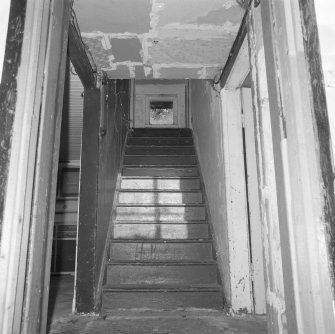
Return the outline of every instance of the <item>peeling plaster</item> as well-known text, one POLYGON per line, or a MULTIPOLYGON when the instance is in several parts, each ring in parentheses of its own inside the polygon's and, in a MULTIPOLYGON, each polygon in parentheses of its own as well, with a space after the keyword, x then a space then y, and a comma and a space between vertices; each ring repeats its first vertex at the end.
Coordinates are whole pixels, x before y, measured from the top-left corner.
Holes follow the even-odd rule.
MULTIPOLYGON (((102 29, 99 22, 100 18, 95 14, 100 12, 102 7, 105 11, 114 10, 121 15, 117 19, 120 25, 126 26, 129 19, 124 8, 129 8, 130 0, 114 0, 113 4, 104 0, 94 0, 94 8, 99 8, 93 11, 91 6, 86 8, 83 15, 83 4, 90 5, 93 0, 76 0, 74 8, 79 8, 78 19, 84 41, 88 46, 99 69, 105 70, 115 78, 116 73, 128 73, 130 78, 188 78, 211 79, 222 69, 237 34, 243 13, 235 0, 197 0, 196 4, 191 0, 150 0, 150 9, 146 18, 149 29, 134 31, 130 29, 115 29, 113 22, 107 30, 106 21, 102 29), (97 24, 89 31, 85 31, 86 24, 80 25, 84 18, 91 13, 90 21, 97 24)), ((147 4, 149 0, 141 0, 142 4, 147 4)))

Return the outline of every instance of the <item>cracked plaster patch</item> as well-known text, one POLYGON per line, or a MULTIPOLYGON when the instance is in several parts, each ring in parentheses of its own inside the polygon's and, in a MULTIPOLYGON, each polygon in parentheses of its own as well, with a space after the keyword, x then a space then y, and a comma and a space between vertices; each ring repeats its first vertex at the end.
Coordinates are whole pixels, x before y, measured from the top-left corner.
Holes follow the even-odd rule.
MULTIPOLYGON (((130 77, 158 77, 169 76, 168 72, 170 68, 171 75, 182 73, 182 68, 185 68, 185 75, 194 75, 191 68, 194 64, 200 64, 197 70, 199 76, 212 76, 224 63, 239 28, 239 18, 232 17, 231 20, 226 20, 220 25, 208 19, 208 23, 198 24, 194 19, 210 16, 223 8, 230 12, 230 8, 237 13, 236 8, 240 10, 235 0, 214 0, 210 3, 206 0, 200 0, 195 7, 193 0, 185 0, 181 4, 180 0, 151 0, 150 25, 150 31, 141 33, 127 32, 109 32, 105 33, 100 31, 86 32, 82 34, 99 68, 109 69, 116 71, 119 66, 127 66, 130 77), (165 67, 161 72, 163 64, 168 64, 172 67, 165 67), (178 13, 173 9, 179 8, 178 13), (168 17, 173 18, 169 23, 168 17), (189 8, 188 3, 194 5, 189 8), (201 9, 205 6, 206 10, 201 9)), ((122 67, 122 74, 126 70, 122 67)))

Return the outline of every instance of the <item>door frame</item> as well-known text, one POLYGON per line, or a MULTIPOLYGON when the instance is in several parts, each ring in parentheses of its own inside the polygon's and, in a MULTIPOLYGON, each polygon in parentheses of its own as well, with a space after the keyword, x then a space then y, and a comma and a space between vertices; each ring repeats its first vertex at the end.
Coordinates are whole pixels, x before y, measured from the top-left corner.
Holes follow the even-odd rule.
MULTIPOLYGON (((5 334, 14 333, 45 333, 46 327, 49 290, 50 269, 58 163, 66 58, 68 46, 68 32, 73 0, 12 0, 9 26, 16 29, 9 30, 9 38, 16 34, 14 40, 17 44, 18 36, 22 36, 22 48, 15 44, 16 60, 21 62, 17 72, 8 79, 16 83, 14 104, 7 106, 13 108, 14 120, 9 135, 11 137, 6 178, 7 186, 3 194, 4 206, 2 221, 0 268, 1 277, 0 292, 0 331, 5 334)), ((86 82, 91 81, 88 85, 95 85, 89 72, 86 82)), ((5 66, 11 66, 9 62, 5 62, 5 66)), ((82 44, 81 49, 86 50, 82 44)))
POLYGON ((250 138, 244 149, 243 136, 243 127, 248 137, 253 136, 253 123, 250 123, 250 113, 252 109, 252 102, 244 88, 243 84, 250 71, 248 41, 246 35, 246 18, 244 18, 239 35, 233 47, 232 56, 226 66, 226 70, 221 78, 221 96, 224 127, 223 137, 225 149, 226 198, 229 247, 231 287, 231 306, 233 311, 238 311, 242 309, 259 314, 266 314, 264 272, 263 263, 262 230, 261 221, 259 213, 258 187, 258 179, 257 170, 250 168, 245 171, 245 165, 256 165, 255 143, 254 138, 250 138), (250 213, 250 207, 250 198, 254 199, 253 204, 257 207, 250 213), (243 280, 243 285, 239 284, 243 280))

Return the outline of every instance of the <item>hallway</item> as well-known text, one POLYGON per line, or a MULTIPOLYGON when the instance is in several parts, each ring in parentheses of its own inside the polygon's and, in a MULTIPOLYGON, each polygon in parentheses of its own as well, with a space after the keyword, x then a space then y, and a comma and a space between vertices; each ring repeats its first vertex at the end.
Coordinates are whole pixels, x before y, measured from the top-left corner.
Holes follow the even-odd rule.
POLYGON ((314 6, 319 0, 15 0, 1 0, 8 4, 8 13, 0 23, 5 35, 0 42, 1 81, 0 98, 0 334, 86 333, 145 334, 197 334, 238 333, 335 334, 335 205, 333 148, 335 124, 328 115, 335 105, 327 101, 334 77, 326 67, 319 40, 322 25, 314 6), (131 135, 142 128, 179 131, 186 128, 191 134, 183 146, 178 139, 145 138, 131 135))
POLYGON ((174 311, 150 311, 146 310, 120 311, 116 311, 110 312, 108 316, 98 317, 94 315, 71 315, 71 309, 73 294, 73 277, 69 276, 53 276, 51 282, 48 327, 47 334, 82 334, 86 333, 95 334, 192 334, 263 334, 267 333, 266 324, 266 316, 237 315, 233 316, 226 315, 223 311, 194 309, 190 309, 174 311))

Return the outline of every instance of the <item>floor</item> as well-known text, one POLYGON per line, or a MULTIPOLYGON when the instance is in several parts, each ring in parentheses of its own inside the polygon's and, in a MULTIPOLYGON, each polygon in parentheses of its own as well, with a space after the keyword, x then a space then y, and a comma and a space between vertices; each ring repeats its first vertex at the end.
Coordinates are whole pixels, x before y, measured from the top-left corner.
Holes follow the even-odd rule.
POLYGON ((94 315, 72 315, 71 313, 73 294, 73 276, 53 276, 51 280, 50 289, 48 327, 47 333, 54 334, 75 334, 79 333, 100 334, 196 334, 263 334, 267 333, 265 316, 251 316, 247 315, 235 316, 229 316, 220 311, 206 310, 159 311, 140 310, 126 311, 117 311, 103 317, 99 317, 94 315))

